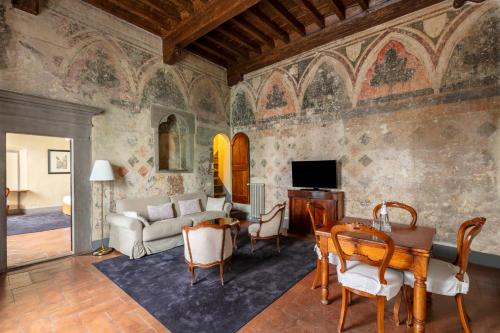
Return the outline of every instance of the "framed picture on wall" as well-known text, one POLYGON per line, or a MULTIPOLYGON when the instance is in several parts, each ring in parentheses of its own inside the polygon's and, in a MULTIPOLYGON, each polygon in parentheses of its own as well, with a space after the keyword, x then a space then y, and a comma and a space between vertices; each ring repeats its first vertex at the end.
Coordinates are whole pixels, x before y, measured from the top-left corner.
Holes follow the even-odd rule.
POLYGON ((69 150, 52 150, 48 149, 48 174, 67 174, 71 173, 71 154, 69 150))

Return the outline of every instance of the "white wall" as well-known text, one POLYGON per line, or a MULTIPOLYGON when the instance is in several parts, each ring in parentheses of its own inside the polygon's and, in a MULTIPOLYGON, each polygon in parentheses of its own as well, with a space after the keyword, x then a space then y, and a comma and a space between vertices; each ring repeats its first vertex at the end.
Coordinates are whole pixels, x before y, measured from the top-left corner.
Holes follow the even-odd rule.
MULTIPOLYGON (((50 137, 8 133, 6 139, 6 146, 7 150, 20 151, 20 163, 19 167, 20 179, 20 189, 25 189, 29 191, 21 194, 19 209, 29 209, 62 206, 62 200, 65 195, 70 195, 71 191, 71 176, 68 174, 48 174, 48 149, 63 150, 70 150, 70 141, 63 138, 50 137)), ((9 163, 7 166, 7 178, 16 171, 8 169, 13 166, 9 163)), ((15 202, 15 193, 11 193, 12 199, 15 202)))

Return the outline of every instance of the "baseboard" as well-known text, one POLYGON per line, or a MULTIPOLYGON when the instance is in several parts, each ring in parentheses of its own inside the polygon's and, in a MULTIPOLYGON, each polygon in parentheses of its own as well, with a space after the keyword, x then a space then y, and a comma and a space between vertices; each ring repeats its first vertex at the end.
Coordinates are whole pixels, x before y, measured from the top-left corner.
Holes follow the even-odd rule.
MULTIPOLYGON (((475 251, 471 251, 469 257, 469 262, 474 264, 500 269, 500 256, 492 254, 475 251)), ((450 260, 450 261, 456 259, 457 252, 455 247, 451 245, 443 243, 434 243, 432 253, 434 257, 437 257, 450 260)))

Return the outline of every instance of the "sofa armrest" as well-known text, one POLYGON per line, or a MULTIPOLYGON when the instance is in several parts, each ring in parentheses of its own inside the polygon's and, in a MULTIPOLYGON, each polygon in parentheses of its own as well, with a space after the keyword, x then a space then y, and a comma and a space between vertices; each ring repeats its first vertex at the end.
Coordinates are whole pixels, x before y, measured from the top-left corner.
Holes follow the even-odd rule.
POLYGON ((226 217, 229 217, 230 215, 230 213, 232 209, 232 203, 230 203, 226 202, 225 204, 224 202, 224 206, 223 209, 226 215, 226 217))
POLYGON ((109 225, 127 229, 132 230, 142 230, 143 226, 143 224, 136 218, 129 217, 119 214, 113 213, 111 213, 106 216, 106 219, 109 225))

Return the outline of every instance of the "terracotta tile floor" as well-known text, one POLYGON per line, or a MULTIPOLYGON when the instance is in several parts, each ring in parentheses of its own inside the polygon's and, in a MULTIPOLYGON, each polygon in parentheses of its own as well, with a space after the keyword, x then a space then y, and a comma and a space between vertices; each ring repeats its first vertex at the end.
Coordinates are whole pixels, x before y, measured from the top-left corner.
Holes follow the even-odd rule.
POLYGON ((71 228, 61 228, 47 231, 8 236, 7 239, 7 263, 8 267, 16 266, 33 262, 40 261, 71 254, 71 228))
MULTIPOLYGON (((90 332, 169 332, 163 326, 102 274, 90 264, 95 261, 104 260, 119 254, 115 253, 102 259, 90 256, 71 257, 47 263, 36 265, 0 276, 0 333, 14 332, 18 333, 31 332, 90 332)), ((333 281, 331 287, 331 304, 326 306, 320 304, 320 289, 310 290, 313 276, 312 272, 240 330, 244 332, 334 332, 338 321, 340 302, 340 290, 333 281)), ((473 332, 500 332, 500 271, 471 265, 470 272, 472 283, 470 293, 465 297, 472 322, 473 332)), ((433 296, 432 304, 429 310, 429 320, 426 332, 454 333, 461 332, 453 298, 449 297, 433 296)), ((376 332, 374 301, 354 296, 353 303, 349 309, 345 332, 376 332)), ((386 332, 412 332, 404 326, 396 327, 392 320, 392 301, 386 307, 386 332)))

